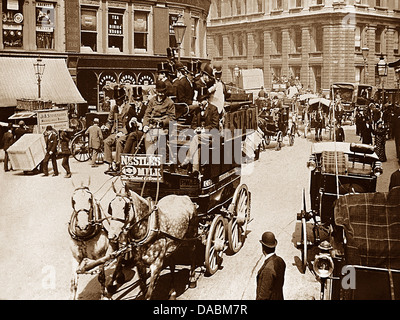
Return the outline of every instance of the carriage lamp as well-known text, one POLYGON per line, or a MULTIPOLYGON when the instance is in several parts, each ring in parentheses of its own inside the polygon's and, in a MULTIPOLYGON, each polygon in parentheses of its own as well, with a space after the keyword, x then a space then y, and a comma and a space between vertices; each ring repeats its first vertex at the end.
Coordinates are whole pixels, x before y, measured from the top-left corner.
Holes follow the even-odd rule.
POLYGON ((373 171, 375 176, 378 177, 383 174, 383 172, 382 163, 380 161, 376 161, 375 166, 373 171))
POLYGON ((39 55, 35 64, 34 62, 35 74, 37 79, 38 91, 38 99, 41 99, 41 82, 45 67, 45 65, 46 64, 42 63, 42 59, 39 55))
POLYGON ((181 50, 181 44, 183 41, 184 36, 186 28, 186 26, 183 22, 182 20, 182 16, 181 13, 178 17, 178 19, 172 26, 174 31, 175 37, 177 44, 178 58, 178 62, 180 62, 181 50))
POLYGON ((315 170, 317 167, 315 156, 312 155, 307 162, 307 168, 311 171, 315 170))
POLYGON ((313 265, 313 269, 319 278, 324 279, 328 278, 332 275, 334 268, 334 263, 332 258, 329 252, 332 248, 331 244, 327 241, 324 241, 318 246, 321 251, 320 253, 315 256, 315 259, 313 265))

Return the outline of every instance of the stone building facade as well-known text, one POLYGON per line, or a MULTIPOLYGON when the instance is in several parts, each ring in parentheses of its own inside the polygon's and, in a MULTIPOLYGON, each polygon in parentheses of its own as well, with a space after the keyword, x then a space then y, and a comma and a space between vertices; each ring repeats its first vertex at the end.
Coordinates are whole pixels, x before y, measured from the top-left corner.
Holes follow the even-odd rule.
POLYGON ((211 0, 175 0, 171 1, 141 0, 45 0, 38 1, 26 0, 0 0, 0 10, 2 14, 0 41, 0 56, 30 58, 40 55, 44 60, 57 58, 66 60, 71 76, 76 83, 80 92, 90 106, 96 107, 101 101, 101 91, 106 81, 120 82, 129 82, 135 85, 154 83, 158 62, 167 60, 167 47, 176 47, 173 25, 180 16, 186 26, 186 30, 181 49, 182 62, 207 59, 206 46, 206 22, 211 0))
MULTIPOLYGON (((331 83, 338 81, 379 85, 379 78, 376 72, 376 66, 382 54, 387 63, 398 60, 400 56, 400 1, 393 0, 241 0, 211 0, 207 37, 207 45, 209 56, 213 62, 222 64, 224 81, 235 82, 235 65, 242 69, 261 68, 264 72, 264 82, 266 89, 271 88, 274 79, 285 78, 299 78, 304 88, 309 88, 315 92, 328 89, 331 83), (365 60, 363 56, 363 52, 368 53, 365 60)), ((384 86, 391 88, 396 88, 396 77, 393 69, 389 68, 384 86)))

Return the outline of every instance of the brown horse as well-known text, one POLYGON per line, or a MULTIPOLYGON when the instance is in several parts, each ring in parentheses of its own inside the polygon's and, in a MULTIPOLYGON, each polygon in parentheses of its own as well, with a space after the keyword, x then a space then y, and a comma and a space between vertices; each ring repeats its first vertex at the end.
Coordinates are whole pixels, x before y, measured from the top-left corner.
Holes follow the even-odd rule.
MULTIPOLYGON (((195 267, 194 254, 197 232, 197 215, 196 206, 188 196, 169 195, 161 199, 155 206, 148 200, 125 188, 122 193, 116 193, 116 197, 110 203, 108 212, 112 217, 110 221, 109 236, 110 241, 118 241, 119 245, 129 243, 132 248, 132 259, 137 268, 140 281, 140 288, 146 299, 150 299, 166 259, 174 253, 182 243, 192 240, 193 246, 192 262, 190 276, 190 286, 194 287, 194 271, 195 267), (146 269, 150 267, 150 282, 147 289, 146 282, 146 269)), ((120 273, 121 257, 117 260, 116 274, 120 273)), ((170 260, 171 274, 173 279, 174 264, 170 260)), ((171 289, 170 294, 174 295, 175 291, 171 289)))
MULTIPOLYGON (((71 237, 70 247, 73 255, 73 276, 71 282, 71 298, 75 300, 77 291, 78 281, 78 272, 85 263, 87 259, 96 260, 104 256, 109 248, 109 243, 107 233, 102 224, 102 214, 99 205, 94 200, 93 196, 88 187, 83 185, 75 189, 71 197, 73 210, 69 224, 68 230, 71 237)), ((98 279, 102 288, 102 297, 105 297, 105 276, 104 265, 101 265, 98 279)))

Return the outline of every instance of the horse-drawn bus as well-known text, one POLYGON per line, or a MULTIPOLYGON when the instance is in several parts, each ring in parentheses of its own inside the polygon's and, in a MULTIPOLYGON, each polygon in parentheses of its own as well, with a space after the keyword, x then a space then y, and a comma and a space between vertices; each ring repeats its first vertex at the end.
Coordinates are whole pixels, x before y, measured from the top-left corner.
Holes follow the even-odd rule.
MULTIPOLYGON (((180 165, 182 160, 178 155, 187 153, 192 138, 184 132, 189 128, 178 122, 174 124, 174 134, 169 134, 167 141, 168 154, 153 154, 141 153, 142 148, 137 148, 135 154, 121 154, 121 169, 116 178, 125 186, 119 191, 115 190, 115 197, 109 204, 107 212, 103 212, 102 217, 93 218, 95 224, 105 220, 110 224, 108 234, 113 251, 102 257, 91 258, 91 262, 84 261, 78 268, 79 273, 88 271, 99 265, 103 266, 111 260, 117 259, 117 266, 112 278, 118 279, 122 263, 128 253, 133 256, 138 270, 139 277, 142 281, 141 288, 146 299, 151 298, 155 283, 158 278, 167 257, 182 245, 194 246, 199 245, 204 249, 204 265, 207 275, 213 275, 221 266, 224 253, 234 254, 240 250, 245 242, 250 215, 251 194, 247 186, 241 182, 242 146, 248 134, 254 133, 257 129, 257 108, 249 101, 226 103, 220 129, 211 132, 209 147, 199 149, 199 171, 193 171, 180 165), (146 268, 151 266, 150 286, 145 286, 146 268)), ((194 265, 191 267, 191 281, 194 273, 194 265)), ((172 273, 174 268, 171 264, 172 273)))

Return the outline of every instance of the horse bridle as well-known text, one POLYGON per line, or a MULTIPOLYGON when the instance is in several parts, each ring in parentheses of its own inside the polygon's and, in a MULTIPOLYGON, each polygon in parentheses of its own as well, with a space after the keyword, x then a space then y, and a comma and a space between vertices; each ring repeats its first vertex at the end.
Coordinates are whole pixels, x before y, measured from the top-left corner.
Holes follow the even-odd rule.
POLYGON ((75 205, 75 201, 72 195, 71 200, 73 211, 71 219, 68 230, 72 238, 76 240, 88 240, 98 234, 101 228, 100 227, 101 223, 104 219, 95 220, 98 218, 94 216, 95 204, 93 195, 86 186, 78 187, 74 192, 81 190, 85 190, 86 192, 90 194, 90 209, 82 209, 76 210, 75 205), (81 212, 85 212, 88 216, 88 220, 87 235, 80 235, 76 234, 75 230, 72 222, 75 221, 76 217, 81 212))

